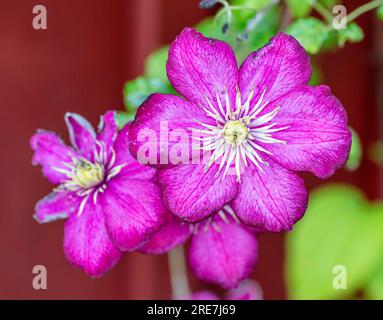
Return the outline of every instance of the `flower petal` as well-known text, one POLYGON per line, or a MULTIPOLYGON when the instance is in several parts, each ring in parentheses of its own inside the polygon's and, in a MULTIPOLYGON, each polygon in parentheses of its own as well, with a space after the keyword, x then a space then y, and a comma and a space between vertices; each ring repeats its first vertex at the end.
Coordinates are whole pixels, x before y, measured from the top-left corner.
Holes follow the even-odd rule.
POLYGON ((351 133, 347 125, 347 116, 343 107, 337 98, 333 96, 327 86, 320 86, 316 87, 303 87, 273 102, 267 112, 280 105, 281 109, 273 119, 279 126, 283 127, 288 126, 288 128, 272 135, 274 138, 282 140, 287 144, 271 144, 267 145, 267 149, 273 153, 272 158, 288 169, 299 171, 310 171, 319 177, 324 178, 331 176, 336 170, 342 167, 348 158, 351 145, 351 133))
POLYGON ((98 129, 99 132, 97 136, 97 140, 102 142, 105 146, 108 151, 110 150, 113 145, 113 144, 116 139, 118 132, 118 126, 115 117, 116 112, 114 111, 108 111, 102 116, 101 117, 98 129))
POLYGON ((81 215, 74 214, 70 216, 65 225, 64 234, 64 250, 68 260, 74 265, 83 269, 89 275, 93 277, 97 277, 102 275, 115 265, 123 254, 118 250, 109 237, 105 225, 105 221, 103 211, 101 205, 94 205, 92 201, 88 201, 81 215))
POLYGON ((245 171, 241 177, 242 179, 237 196, 231 204, 236 214, 244 223, 266 231, 278 232, 292 229, 293 224, 303 216, 307 207, 307 191, 305 188, 303 180, 295 173, 284 168, 272 161, 268 160, 271 167, 264 166, 264 172, 260 172, 255 166, 249 166, 245 171))
POLYGON ((168 164, 177 164, 181 162, 188 162, 194 154, 201 154, 193 150, 194 143, 190 128, 201 129, 205 129, 201 125, 197 124, 195 120, 208 124, 215 125, 215 120, 206 116, 205 112, 194 104, 184 100, 175 95, 153 94, 146 101, 138 110, 135 121, 132 123, 129 138, 131 142, 130 147, 131 152, 141 163, 165 166, 168 164))
POLYGON ((158 177, 165 203, 171 212, 182 219, 191 222, 196 222, 210 215, 214 212, 222 208, 224 204, 231 201, 237 195, 237 185, 235 176, 229 175, 222 179, 220 177, 216 178, 215 175, 219 166, 215 163, 205 174, 203 168, 205 164, 191 165, 182 164, 175 167, 159 170, 158 177))
POLYGON ((213 283, 218 284, 224 288, 229 289, 237 287, 240 281, 249 277, 257 260, 258 252, 258 247, 255 235, 241 225, 234 222, 227 223, 220 219, 214 218, 215 227, 209 226, 208 228, 202 227, 197 234, 192 237, 189 253, 189 262, 192 269, 198 278, 213 283))
POLYGON ((45 223, 54 221, 60 219, 64 219, 70 216, 74 212, 75 212, 80 202, 80 198, 71 193, 63 192, 53 192, 42 199, 36 204, 35 209, 35 213, 34 218, 40 223, 45 223))
POLYGON ((156 171, 154 168, 144 165, 138 162, 132 155, 129 150, 130 141, 129 140, 129 135, 130 125, 128 122, 124 127, 119 133, 114 144, 114 149, 116 153, 115 166, 123 166, 118 176, 127 175, 130 179, 147 180, 155 179, 156 171))
POLYGON ((187 99, 196 103, 201 103, 206 106, 206 97, 215 104, 217 91, 223 100, 226 89, 231 97, 231 102, 234 102, 235 92, 238 76, 238 71, 237 62, 233 50, 229 45, 222 41, 205 37, 200 33, 190 28, 185 28, 172 44, 169 51, 167 66, 167 71, 168 77, 173 87, 187 99))
POLYGON ((111 237, 116 245, 123 251, 134 250, 140 247, 151 238, 149 237, 160 228, 164 221, 164 208, 161 199, 159 186, 151 181, 135 180, 128 179, 126 175, 111 180, 108 184, 107 188, 102 197, 102 204, 104 209, 107 228, 111 237))
POLYGON ((33 135, 30 141, 31 148, 35 151, 32 162, 35 165, 41 165, 43 173, 51 183, 60 184, 64 180, 68 180, 67 176, 64 172, 69 169, 64 164, 72 162, 72 158, 76 158, 77 156, 74 150, 63 143, 63 142, 55 133, 41 130, 33 135))
POLYGON ((66 123, 68 128, 70 139, 73 147, 82 155, 87 158, 91 158, 91 152, 93 148, 95 142, 96 134, 91 124, 84 118, 81 115, 73 113, 66 113, 65 118, 66 123))
POLYGON ((307 84, 311 76, 311 66, 309 57, 302 46, 291 36, 279 32, 266 46, 257 51, 250 54, 240 67, 238 85, 244 100, 246 100, 253 87, 254 93, 251 101, 250 106, 254 106, 265 90, 264 101, 271 101, 303 85, 307 84))
POLYGON ((164 224, 156 233, 152 235, 148 243, 137 250, 141 252, 149 254, 162 254, 169 251, 177 246, 182 244, 189 238, 191 231, 190 225, 182 222, 177 218, 170 214, 167 214, 167 220, 164 224))

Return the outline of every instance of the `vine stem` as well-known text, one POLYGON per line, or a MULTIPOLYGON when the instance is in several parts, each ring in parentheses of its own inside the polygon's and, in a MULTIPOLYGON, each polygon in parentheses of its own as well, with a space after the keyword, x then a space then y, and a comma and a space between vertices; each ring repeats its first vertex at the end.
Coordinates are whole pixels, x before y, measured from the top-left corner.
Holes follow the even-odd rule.
POLYGON ((171 250, 168 254, 168 261, 172 294, 173 299, 183 298, 187 296, 191 293, 188 281, 186 268, 184 248, 183 246, 179 246, 171 250))
POLYGON ((378 7, 383 5, 383 0, 376 0, 365 4, 357 8, 348 15, 348 22, 351 22, 361 15, 371 10, 378 8, 378 7))

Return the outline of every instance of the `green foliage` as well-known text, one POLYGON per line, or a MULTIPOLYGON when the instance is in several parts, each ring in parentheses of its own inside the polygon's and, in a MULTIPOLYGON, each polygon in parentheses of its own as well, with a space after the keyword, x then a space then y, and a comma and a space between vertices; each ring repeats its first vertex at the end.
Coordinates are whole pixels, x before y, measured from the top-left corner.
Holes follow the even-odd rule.
POLYGON ((377 11, 377 17, 381 20, 383 21, 383 6, 382 6, 378 8, 377 11))
POLYGON ((355 23, 351 23, 347 25, 346 29, 342 29, 338 31, 338 46, 343 47, 347 41, 352 42, 359 42, 363 40, 364 36, 363 30, 355 23))
POLYGON ((288 235, 287 244, 287 253, 286 272, 290 299, 327 299, 352 297, 356 290, 362 289, 383 263, 383 204, 370 204, 359 190, 351 186, 343 185, 329 185, 318 189, 311 194, 309 205, 306 215, 296 226, 293 232, 288 235), (338 265, 345 266, 347 273, 347 290, 337 290, 333 288, 333 281, 334 277, 333 268, 338 265))
POLYGON ((298 18, 303 18, 309 15, 311 11, 312 7, 311 6, 310 0, 286 0, 289 9, 293 17, 298 18))
POLYGON ((326 38, 326 34, 328 29, 324 23, 318 19, 311 17, 306 18, 297 20, 290 25, 287 29, 287 33, 295 37, 306 50, 309 54, 314 54, 318 53, 322 45, 326 38))
POLYGON ((352 143, 349 158, 346 163, 346 168, 351 171, 353 171, 357 169, 360 165, 362 157, 362 145, 359 137, 357 133, 354 129, 350 128, 352 133, 352 143))
POLYGON ((383 300, 383 264, 382 264, 377 271, 371 278, 366 287, 365 292, 366 299, 375 300, 383 300))
POLYGON ((125 125, 126 124, 130 121, 134 120, 134 116, 135 116, 134 112, 118 112, 116 116, 116 121, 119 129, 122 129, 125 125))
POLYGON ((151 54, 150 54, 145 63, 145 76, 149 78, 155 78, 160 80, 165 83, 168 81, 166 71, 166 64, 168 56, 169 46, 164 46, 162 47, 151 54))

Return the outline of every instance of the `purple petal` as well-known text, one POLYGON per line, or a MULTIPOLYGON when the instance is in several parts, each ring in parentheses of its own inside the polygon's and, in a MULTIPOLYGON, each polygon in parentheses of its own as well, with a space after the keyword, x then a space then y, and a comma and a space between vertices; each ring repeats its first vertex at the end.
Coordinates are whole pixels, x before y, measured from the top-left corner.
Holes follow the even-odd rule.
POLYGON ((319 177, 324 178, 331 176, 337 169, 342 167, 348 158, 351 145, 351 133, 347 125, 347 117, 344 108, 336 97, 332 95, 327 86, 320 86, 316 87, 303 87, 273 102, 265 113, 278 106, 282 107, 280 111, 273 120, 281 127, 288 126, 288 128, 274 134, 273 137, 285 141, 287 144, 270 144, 266 148, 273 153, 272 158, 288 169, 299 171, 310 171, 319 177))
POLYGON ((31 147, 35 152, 32 161, 34 165, 41 165, 43 173, 52 183, 57 184, 61 183, 63 181, 68 179, 66 175, 62 170, 66 171, 69 169, 64 164, 72 162, 72 158, 78 157, 73 149, 65 145, 61 139, 55 134, 55 133, 41 130, 32 136, 30 143, 31 147))
POLYGON ((227 293, 226 300, 262 300, 263 296, 261 287, 259 285, 256 281, 249 279, 243 281, 239 284, 238 288, 231 290, 227 293))
POLYGON ((192 149, 194 142, 189 128, 203 129, 203 127, 195 122, 195 120, 208 124, 215 125, 215 120, 206 116, 205 112, 194 104, 184 100, 175 95, 153 94, 146 101, 138 110, 135 120, 131 126, 129 137, 131 142, 130 149, 132 153, 141 163, 165 166, 168 164, 178 164, 182 162, 188 162, 194 154, 200 155, 192 149))
POLYGON ((87 158, 90 158, 94 146, 96 135, 93 128, 89 122, 84 118, 80 115, 73 113, 66 113, 65 118, 66 123, 68 128, 70 139, 72 146, 82 155, 87 158))
POLYGON ((97 140, 103 143, 108 151, 110 150, 117 137, 118 131, 118 127, 115 118, 116 111, 108 111, 102 116, 100 121, 99 128, 98 127, 99 132, 97 136, 97 140))
POLYGON ((111 268, 118 262, 122 255, 110 239, 105 226, 104 214, 100 205, 94 205, 92 201, 88 201, 81 215, 74 214, 70 216, 65 225, 64 234, 64 250, 68 260, 74 265, 84 270, 89 275, 93 277, 101 276, 111 268))
POLYGON ((227 176, 223 179, 220 177, 216 178, 215 175, 219 166, 214 164, 205 174, 203 170, 204 164, 195 165, 191 164, 185 164, 170 168, 163 169, 159 171, 158 176, 165 203, 171 212, 184 220, 191 222, 196 222, 210 215, 214 212, 222 208, 224 204, 231 201, 237 195, 237 184, 234 175, 227 176))
POLYGON ((155 233, 160 228, 164 221, 164 208, 162 202, 158 185, 150 181, 136 180, 127 179, 127 175, 113 179, 109 182, 106 190, 102 197, 102 204, 104 209, 107 228, 111 237, 116 245, 123 251, 134 250, 140 247, 149 240, 151 235, 155 233))
POLYGON ((224 42, 219 40, 207 38, 201 34, 190 28, 186 28, 182 32, 171 45, 168 58, 167 67, 167 71, 168 77, 173 87, 187 99, 196 103, 201 103, 206 106, 206 96, 216 107, 216 91, 224 100, 224 93, 226 89, 231 97, 231 102, 234 102, 235 90, 237 84, 238 74, 237 62, 232 48, 224 42))
POLYGON ((116 140, 114 144, 114 148, 116 155, 115 166, 124 165, 120 172, 119 176, 125 175, 132 179, 145 180, 149 180, 154 178, 156 174, 156 170, 155 169, 140 163, 133 157, 129 150, 130 141, 129 140, 129 136, 130 124, 126 124, 123 129, 119 132, 116 140))
POLYGON ((239 187, 238 195, 231 204, 236 214, 244 223, 266 231, 280 232, 279 231, 291 230, 293 224, 303 216, 307 207, 307 191, 305 188, 303 180, 295 173, 282 167, 273 161, 269 161, 270 167, 264 166, 264 172, 260 172, 255 166, 249 166, 241 177, 242 181, 239 187))
POLYGON ((167 214, 167 220, 164 224, 156 233, 152 235, 148 243, 147 243, 139 249, 140 252, 150 254, 162 254, 169 251, 179 245, 183 244, 189 237, 191 232, 190 225, 182 222, 177 218, 170 214, 167 214))
POLYGON ((52 192, 52 193, 40 200, 36 205, 34 218, 40 223, 45 223, 54 221, 60 219, 64 219, 70 216, 74 212, 76 211, 78 206, 80 202, 80 198, 71 193, 63 192, 52 192))
POLYGON ((243 98, 246 100, 253 87, 254 93, 250 106, 255 105, 265 89, 264 101, 271 101, 285 94, 290 91, 307 84, 311 76, 311 66, 309 57, 302 46, 291 36, 279 32, 266 46, 257 51, 250 54, 240 67, 238 84, 243 98))
POLYGON ((207 227, 201 226, 197 234, 192 237, 189 253, 189 262, 192 269, 197 277, 208 282, 218 284, 224 288, 229 289, 237 287, 240 281, 249 277, 255 265, 258 254, 258 247, 255 235, 241 225, 231 221, 227 223, 222 220, 215 217, 212 224, 207 227))

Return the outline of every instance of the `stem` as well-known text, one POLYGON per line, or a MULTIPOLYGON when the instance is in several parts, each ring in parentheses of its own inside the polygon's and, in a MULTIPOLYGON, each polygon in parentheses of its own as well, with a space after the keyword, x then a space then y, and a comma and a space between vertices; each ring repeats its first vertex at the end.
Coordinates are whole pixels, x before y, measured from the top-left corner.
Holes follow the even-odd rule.
POLYGON ((316 0, 312 0, 310 1, 313 8, 324 18, 327 23, 331 23, 333 19, 333 17, 331 13, 326 7, 316 0))
POLYGON ((357 8, 348 15, 348 22, 350 22, 354 20, 361 15, 371 10, 378 8, 378 7, 383 5, 383 0, 376 0, 365 4, 357 8))
POLYGON ((186 270, 185 257, 183 246, 179 246, 172 250, 168 254, 168 261, 172 294, 173 299, 177 299, 186 297, 186 296, 190 295, 190 290, 188 282, 187 274, 186 270))

